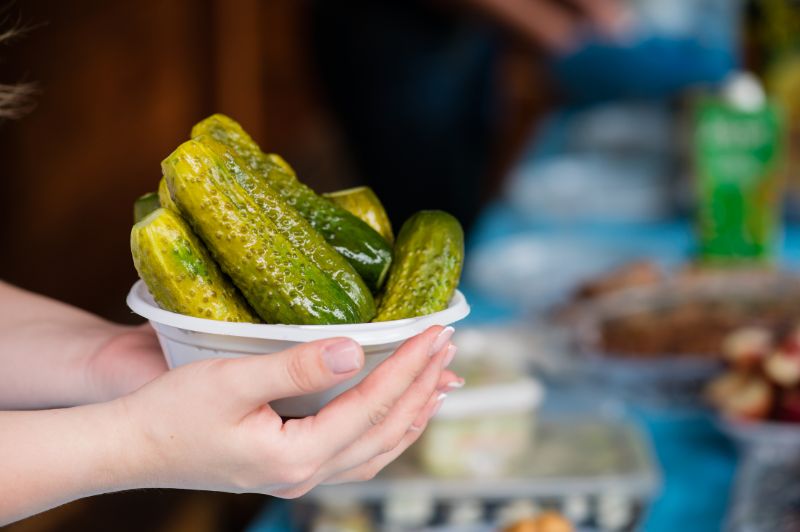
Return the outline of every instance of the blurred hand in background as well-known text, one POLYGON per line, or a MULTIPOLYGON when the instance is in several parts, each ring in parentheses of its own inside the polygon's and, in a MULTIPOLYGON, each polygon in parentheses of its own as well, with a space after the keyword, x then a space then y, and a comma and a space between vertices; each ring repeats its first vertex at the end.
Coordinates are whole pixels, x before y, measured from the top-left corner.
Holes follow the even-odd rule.
POLYGON ((532 43, 556 53, 565 53, 575 48, 587 33, 598 34, 612 38, 628 27, 631 19, 630 14, 621 0, 469 0, 469 4, 489 15, 503 26, 519 34, 532 43))

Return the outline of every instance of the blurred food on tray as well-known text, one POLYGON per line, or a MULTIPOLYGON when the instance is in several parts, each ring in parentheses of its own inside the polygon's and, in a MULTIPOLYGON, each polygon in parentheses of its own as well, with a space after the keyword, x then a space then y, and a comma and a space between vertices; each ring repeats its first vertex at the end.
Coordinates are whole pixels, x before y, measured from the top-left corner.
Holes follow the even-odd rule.
POLYGON ((579 306, 571 310, 567 319, 577 326, 582 347, 611 356, 625 358, 719 357, 724 342, 730 333, 743 327, 783 328, 792 325, 800 316, 800 277, 767 271, 719 271, 690 269, 670 277, 657 278, 653 268, 645 265, 633 265, 599 280, 578 291, 579 306), (593 290, 600 294, 596 297, 581 299, 586 292, 593 290))
POLYGON ((664 272, 655 264, 649 261, 642 260, 628 263, 583 283, 578 287, 573 298, 577 302, 588 300, 610 293, 631 287, 652 285, 664 281, 664 272))
POLYGON ((504 528, 502 532, 571 532, 575 529, 568 520, 558 513, 553 511, 545 511, 535 516, 522 519, 504 528))
POLYGON ((708 399, 724 416, 740 420, 767 420, 792 423, 800 423, 800 328, 751 328, 738 329, 729 334, 722 345, 724 358, 728 366, 727 371, 712 382, 707 390, 708 399))

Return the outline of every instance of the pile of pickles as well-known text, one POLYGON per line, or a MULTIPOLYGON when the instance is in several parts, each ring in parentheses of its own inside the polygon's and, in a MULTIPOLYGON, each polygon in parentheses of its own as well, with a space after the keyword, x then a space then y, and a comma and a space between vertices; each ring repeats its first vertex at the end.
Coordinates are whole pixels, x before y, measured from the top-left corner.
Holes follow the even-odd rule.
POLYGON ((278 155, 265 153, 235 120, 217 113, 194 125, 189 139, 164 159, 158 192, 147 193, 135 202, 131 246, 134 265, 159 307, 189 316, 223 321, 286 324, 342 324, 405 319, 445 310, 458 284, 463 263, 464 237, 459 221, 445 211, 419 211, 405 222, 395 239, 385 208, 370 188, 362 187, 321 195, 302 183, 291 166, 278 155))

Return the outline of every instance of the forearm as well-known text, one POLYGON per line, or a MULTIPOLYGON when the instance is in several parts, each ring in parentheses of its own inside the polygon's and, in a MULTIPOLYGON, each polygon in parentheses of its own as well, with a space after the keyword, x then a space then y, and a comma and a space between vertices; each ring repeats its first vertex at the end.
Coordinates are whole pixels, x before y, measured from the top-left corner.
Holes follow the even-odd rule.
POLYGON ((0 494, 0 526, 75 499, 96 494, 146 485, 143 464, 142 447, 125 413, 121 402, 113 402, 66 409, 27 412, 0 412, 0 494))
POLYGON ((0 409, 35 408, 76 405, 91 402, 94 397, 93 383, 87 382, 86 367, 91 355, 96 352, 118 332, 119 327, 78 309, 50 299, 30 293, 0 282, 0 409))

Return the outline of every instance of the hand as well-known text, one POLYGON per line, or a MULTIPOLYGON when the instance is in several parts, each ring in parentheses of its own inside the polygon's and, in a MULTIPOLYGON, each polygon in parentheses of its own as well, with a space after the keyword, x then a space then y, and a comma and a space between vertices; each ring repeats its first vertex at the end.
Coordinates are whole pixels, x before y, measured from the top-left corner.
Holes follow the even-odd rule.
POLYGON ((114 399, 132 392, 167 371, 167 366, 155 333, 149 323, 134 327, 122 326, 113 326, 108 340, 93 353, 89 353, 85 360, 86 379, 94 402, 99 402, 114 399))
POLYGON ((630 23, 630 17, 621 1, 617 0, 470 0, 474 5, 508 27, 516 31, 529 40, 554 52, 567 52, 574 47, 581 36, 581 31, 588 26, 592 26, 604 34, 612 36, 624 29, 630 23))
POLYGON ((339 396, 314 416, 284 421, 267 405, 268 401, 325 390, 355 375, 365 363, 361 346, 347 338, 335 338, 310 343, 276 354, 198 362, 170 371, 118 402, 122 418, 129 420, 130 434, 124 439, 130 451, 128 469, 137 479, 127 485, 192 488, 238 492, 256 492, 285 497, 299 497, 321 482, 338 482, 370 478, 416 440, 440 404, 442 391, 464 383, 445 368, 456 351, 450 342, 451 328, 434 327, 404 343, 399 349, 356 386, 339 396))
POLYGON ((104 401, 129 393, 165 371, 166 366, 153 331, 148 325, 133 327, 117 325, 79 309, 45 297, 22 290, 0 281, 0 409, 38 409, 79 405, 104 401))

